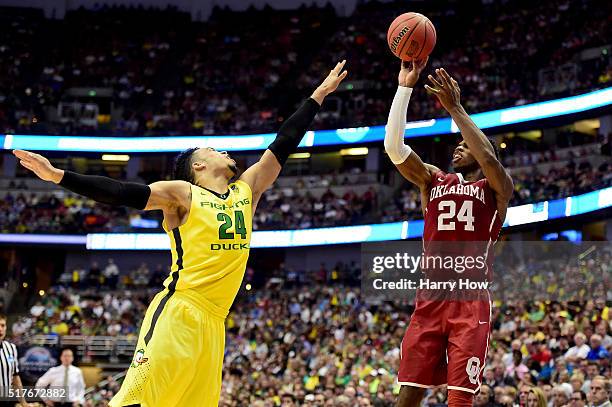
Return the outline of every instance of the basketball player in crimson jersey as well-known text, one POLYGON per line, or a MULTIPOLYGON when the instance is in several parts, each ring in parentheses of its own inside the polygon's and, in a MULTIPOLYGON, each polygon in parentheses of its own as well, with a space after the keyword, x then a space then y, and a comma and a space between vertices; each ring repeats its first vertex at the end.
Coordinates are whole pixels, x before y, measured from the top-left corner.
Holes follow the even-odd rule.
MULTIPOLYGON (((492 247, 499 235, 513 190, 513 182, 499 160, 494 146, 473 122, 460 103, 460 90, 456 81, 443 69, 435 69, 436 77, 429 75, 430 84, 425 86, 427 92, 437 97, 459 128, 463 139, 455 149, 452 158, 454 173, 447 173, 432 165, 425 163, 404 142, 407 109, 412 90, 428 59, 403 63, 399 76, 399 86, 390 111, 385 140, 385 148, 390 158, 404 177, 419 187, 425 222, 423 240, 425 257, 433 244, 444 240, 444 247, 456 247, 465 242, 463 253, 470 255, 483 254, 487 264, 482 270, 485 279, 491 279, 492 247)), ((471 406, 475 394, 479 392, 488 347, 491 305, 488 290, 484 289, 475 293, 475 298, 467 300, 432 300, 418 292, 414 311, 401 345, 398 383, 402 385, 397 407, 419 406, 427 388, 447 384, 449 406, 471 406)))

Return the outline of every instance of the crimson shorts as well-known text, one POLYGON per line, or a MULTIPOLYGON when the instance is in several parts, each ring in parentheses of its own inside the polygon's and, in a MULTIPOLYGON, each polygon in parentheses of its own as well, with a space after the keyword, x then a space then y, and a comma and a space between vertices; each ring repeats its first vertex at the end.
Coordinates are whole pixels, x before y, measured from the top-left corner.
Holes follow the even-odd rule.
POLYGON ((461 390, 474 394, 479 391, 485 364, 485 360, 488 349, 491 318, 491 305, 489 300, 475 301, 428 301, 418 300, 400 347, 400 366, 397 379, 399 384, 425 388, 447 384, 449 389, 461 390))

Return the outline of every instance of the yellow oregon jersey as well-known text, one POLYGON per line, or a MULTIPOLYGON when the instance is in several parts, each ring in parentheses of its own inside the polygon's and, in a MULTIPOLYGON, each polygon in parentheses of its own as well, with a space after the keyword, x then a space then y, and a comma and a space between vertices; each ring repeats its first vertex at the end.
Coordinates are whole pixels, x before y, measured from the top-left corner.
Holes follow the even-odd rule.
POLYGON ((170 276, 165 280, 164 285, 168 290, 196 294, 220 308, 226 314, 233 302, 242 282, 249 254, 250 242, 252 230, 252 193, 249 185, 242 181, 238 181, 229 185, 229 195, 224 198, 196 185, 191 185, 191 205, 189 214, 185 223, 169 232, 164 225, 171 242, 172 264, 170 276))

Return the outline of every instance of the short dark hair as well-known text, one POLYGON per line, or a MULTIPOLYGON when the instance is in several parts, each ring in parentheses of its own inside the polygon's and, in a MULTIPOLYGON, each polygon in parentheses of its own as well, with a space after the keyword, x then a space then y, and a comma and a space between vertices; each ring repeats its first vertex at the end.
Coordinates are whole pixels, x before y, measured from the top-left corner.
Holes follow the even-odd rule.
POLYGON ((575 393, 579 393, 582 401, 586 401, 587 398, 585 393, 583 391, 579 390, 576 390, 572 392, 575 393))
POLYGON ((195 183, 193 171, 191 167, 193 153, 199 148, 190 148, 185 150, 178 154, 174 161, 173 175, 173 179, 178 180, 183 180, 193 184, 195 183))
POLYGON ((0 313, 0 320, 8 321, 7 320, 8 318, 6 317, 8 316, 2 313, 0 313))

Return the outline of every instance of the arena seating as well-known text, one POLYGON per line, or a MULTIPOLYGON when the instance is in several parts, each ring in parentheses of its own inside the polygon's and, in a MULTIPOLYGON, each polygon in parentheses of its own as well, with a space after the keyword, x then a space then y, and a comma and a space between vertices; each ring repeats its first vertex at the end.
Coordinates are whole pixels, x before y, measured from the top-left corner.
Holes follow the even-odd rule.
MULTIPOLYGON (((3 132, 67 134, 218 134, 274 131, 299 100, 309 94, 335 60, 347 58, 350 77, 345 86, 330 99, 314 125, 318 128, 352 127, 385 123, 396 82, 398 63, 386 47, 383 27, 405 9, 403 2, 386 3, 370 2, 360 5, 351 17, 336 17, 333 7, 304 7, 296 11, 250 10, 246 13, 216 10, 208 23, 191 22, 188 14, 177 11, 101 7, 92 11, 82 10, 70 11, 62 21, 45 20, 41 11, 26 9, 4 9, 0 19, 10 29, 0 33, 0 57, 13 63, 3 65, 0 71, 0 128, 3 132), (237 33, 231 28, 238 23, 242 29, 237 33)), ((493 1, 478 5, 479 9, 456 8, 445 13, 423 3, 423 10, 438 28, 438 43, 429 66, 445 66, 461 83, 464 103, 471 113, 578 93, 609 85, 612 69, 608 53, 602 51, 611 36, 604 0, 535 4, 519 0, 507 3, 493 1), (572 21, 583 21, 583 27, 567 26, 572 21), (594 27, 590 21, 602 22, 594 27)), ((419 88, 412 100, 409 115, 412 120, 445 115, 436 101, 419 88)))
MULTIPOLYGON (((377 184, 375 174, 363 174, 358 177, 350 174, 339 174, 327 176, 288 177, 279 179, 277 185, 265 194, 259 204, 253 223, 254 230, 295 229, 375 223, 422 218, 419 193, 416 188, 406 183, 394 193, 389 186, 377 184)), ((0 203, 0 233, 78 233, 144 231, 161 231, 161 214, 154 212, 145 214, 125 208, 101 205, 56 188, 52 184, 29 180, 21 182, 0 181, 0 195, 4 198, 0 203)), ((612 179, 609 159, 596 153, 598 145, 561 150, 556 158, 536 153, 527 155, 525 159, 520 154, 505 160, 520 165, 511 170, 514 179, 515 191, 511 204, 518 205, 577 195, 611 186, 612 179)))
MULTIPOLYGON (((410 308, 400 303, 371 303, 366 301, 357 285, 359 269, 346 264, 338 264, 333 267, 300 272, 300 278, 309 284, 300 284, 287 274, 272 278, 262 287, 243 292, 233 307, 226 323, 228 332, 221 406, 268 405, 289 396, 304 405, 308 400, 334 400, 334 405, 356 406, 365 399, 375 406, 393 406, 398 390, 394 377, 399 361, 399 344, 410 318, 410 308)), ((612 349, 610 310, 605 301, 605 293, 586 288, 587 295, 573 301, 536 301, 533 295, 558 286, 559 270, 543 271, 540 266, 533 276, 534 291, 513 285, 511 298, 494 301, 492 342, 496 345, 490 348, 484 382, 491 387, 497 405, 503 397, 516 398, 520 387, 530 382, 543 388, 567 384, 588 394, 590 382, 595 375, 610 375, 609 353, 612 349), (585 335, 587 348, 602 346, 587 357, 573 358, 571 349, 580 335, 585 335), (542 282, 535 277, 548 275, 549 279, 542 282)), ((104 279, 105 269, 93 280, 86 275, 80 282, 63 281, 32 306, 28 314, 13 324, 12 331, 16 341, 49 346, 72 346, 83 363, 107 360, 128 364, 145 307, 159 286, 159 280, 144 263, 139 269, 122 274, 117 287, 104 279), (138 276, 149 276, 140 280, 143 284, 134 286, 138 276)), ((601 281, 610 268, 610 252, 591 260, 585 267, 561 271, 567 277, 573 276, 582 281, 601 281)), ((88 406, 99 407, 117 391, 117 380, 110 378, 88 393, 88 406)), ((497 269, 510 284, 522 284, 534 268, 497 269)), ((445 388, 437 388, 432 397, 445 397, 445 388)), ((568 280, 565 288, 576 284, 568 280)))

